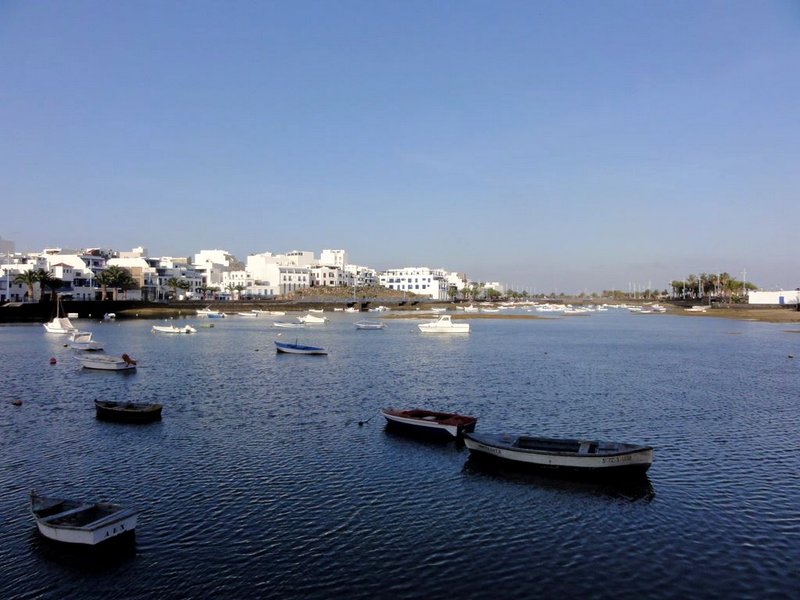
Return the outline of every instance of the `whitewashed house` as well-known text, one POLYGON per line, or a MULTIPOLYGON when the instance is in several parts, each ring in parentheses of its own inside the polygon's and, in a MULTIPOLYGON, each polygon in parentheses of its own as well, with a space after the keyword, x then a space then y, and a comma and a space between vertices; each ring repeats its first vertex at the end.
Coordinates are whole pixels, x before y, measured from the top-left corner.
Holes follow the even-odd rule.
POLYGON ((427 267, 407 267, 399 269, 392 269, 382 272, 379 277, 380 285, 386 288, 408 292, 438 300, 447 300, 447 281, 443 278, 441 270, 437 272, 427 267))
POLYGON ((760 291, 750 291, 748 294, 748 304, 775 305, 797 305, 800 301, 800 290, 796 289, 794 290, 760 291))

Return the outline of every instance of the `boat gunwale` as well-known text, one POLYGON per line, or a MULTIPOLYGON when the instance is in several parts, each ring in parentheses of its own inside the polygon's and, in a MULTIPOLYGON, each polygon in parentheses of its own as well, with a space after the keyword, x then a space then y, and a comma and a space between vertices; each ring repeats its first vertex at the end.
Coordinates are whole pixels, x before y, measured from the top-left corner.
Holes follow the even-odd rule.
MULTIPOLYGON (((598 451, 591 453, 581 453, 577 451, 551 450, 520 447, 514 444, 521 438, 534 436, 513 436, 513 442, 505 442, 501 441, 502 434, 482 434, 466 433, 465 438, 479 444, 507 451, 538 455, 587 458, 622 456, 655 450, 652 446, 631 444, 622 442, 618 443, 629 448, 611 451, 598 451)), ((555 438, 541 438, 537 437, 533 439, 567 442, 598 444, 604 442, 596 440, 563 439, 555 438)))
POLYGON ((417 423, 421 426, 442 426, 462 428, 468 427, 477 423, 477 417, 439 411, 433 411, 425 409, 401 409, 387 408, 380 411, 383 416, 388 420, 392 418, 404 419, 413 424, 417 423), (435 417, 432 419, 424 419, 425 416, 435 417), (418 416, 411 413, 419 413, 418 416))

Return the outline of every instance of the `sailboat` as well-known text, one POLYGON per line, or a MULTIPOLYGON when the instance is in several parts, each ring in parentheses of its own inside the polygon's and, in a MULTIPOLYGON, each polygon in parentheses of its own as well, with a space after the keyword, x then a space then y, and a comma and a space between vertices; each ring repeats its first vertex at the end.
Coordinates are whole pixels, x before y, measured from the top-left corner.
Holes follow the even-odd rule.
POLYGON ((57 313, 53 320, 43 325, 47 333, 62 334, 69 334, 79 331, 71 322, 64 311, 60 296, 57 296, 57 313))

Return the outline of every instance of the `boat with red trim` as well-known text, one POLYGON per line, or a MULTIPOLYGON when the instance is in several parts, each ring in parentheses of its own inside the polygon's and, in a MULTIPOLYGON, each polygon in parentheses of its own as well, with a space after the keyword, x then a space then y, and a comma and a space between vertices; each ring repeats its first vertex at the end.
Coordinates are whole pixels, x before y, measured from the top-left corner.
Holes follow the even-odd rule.
POLYGON ((466 432, 474 431, 477 421, 476 417, 449 412, 435 411, 424 409, 398 409, 388 408, 380 411, 387 421, 387 428, 394 429, 408 433, 427 435, 449 438, 459 438, 466 432))

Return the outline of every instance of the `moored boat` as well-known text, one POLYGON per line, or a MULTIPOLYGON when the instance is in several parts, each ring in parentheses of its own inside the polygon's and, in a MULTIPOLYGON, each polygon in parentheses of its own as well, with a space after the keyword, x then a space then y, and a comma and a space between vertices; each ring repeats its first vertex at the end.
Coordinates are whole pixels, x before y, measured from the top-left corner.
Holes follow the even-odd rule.
POLYGON ((281 322, 274 322, 273 325, 274 327, 283 328, 301 328, 305 327, 303 323, 281 322))
POLYGON ((225 318, 225 313, 209 308, 211 307, 207 307, 202 309, 197 309, 196 312, 197 316, 201 317, 214 318, 225 318))
POLYGON ((297 318, 301 323, 306 324, 323 324, 328 321, 328 317, 318 317, 311 314, 306 314, 308 315, 297 317, 297 318))
POLYGON ((283 311, 273 311, 269 310, 253 309, 252 312, 257 316, 261 317, 262 316, 284 316, 286 313, 283 311))
POLYGON ((706 312, 708 307, 707 306, 699 305, 695 305, 687 309, 686 307, 684 310, 686 312, 700 313, 704 313, 706 312))
POLYGON ((63 307, 62 302, 60 297, 58 297, 56 305, 56 316, 50 321, 42 325, 44 327, 47 333, 60 334, 69 334, 78 332, 78 328, 73 325, 68 317, 65 313, 63 307))
POLYGON ((195 328, 188 324, 182 327, 177 327, 173 325, 162 326, 156 325, 152 325, 152 331, 156 333, 181 334, 190 334, 198 332, 195 328))
POLYGON ((163 406, 157 403, 145 403, 123 402, 95 400, 96 418, 102 420, 136 423, 145 423, 160 420, 163 406))
POLYGON ((477 420, 475 417, 448 412, 435 411, 424 409, 398 409, 388 408, 380 411, 387 421, 387 427, 411 433, 450 438, 460 438, 464 433, 474 431, 477 420))
POLYGON ((608 476, 628 475, 645 473, 653 461, 653 448, 649 446, 618 442, 576 439, 561 439, 520 435, 469 433, 464 436, 464 443, 473 456, 490 459, 520 466, 559 470, 578 473, 608 476))
POLYGON ((75 500, 40 496, 35 492, 30 493, 30 508, 40 533, 48 539, 66 543, 94 546, 126 534, 133 534, 137 520, 137 514, 135 510, 115 504, 100 502, 83 502, 75 500))
POLYGON ((467 323, 454 323, 451 318, 451 315, 441 315, 438 319, 427 323, 418 324, 419 330, 423 333, 469 333, 470 329, 470 325, 467 323))
POLYGON ((135 370, 137 366, 137 362, 128 355, 123 353, 120 357, 102 354, 93 354, 91 355, 85 355, 77 356, 76 359, 80 361, 83 368, 99 370, 122 371, 135 370))
POLYGON ((276 341, 274 342, 277 352, 282 353, 298 354, 317 355, 325 355, 329 353, 324 348, 299 344, 297 343, 289 343, 276 341))
POLYGON ((103 343, 93 340, 92 339, 92 333, 87 331, 75 331, 70 336, 70 340, 67 345, 74 350, 85 351, 98 351, 103 349, 103 343))
POLYGON ((355 328, 359 330, 380 330, 385 328, 385 323, 378 321, 361 321, 354 323, 355 328))

